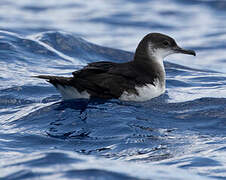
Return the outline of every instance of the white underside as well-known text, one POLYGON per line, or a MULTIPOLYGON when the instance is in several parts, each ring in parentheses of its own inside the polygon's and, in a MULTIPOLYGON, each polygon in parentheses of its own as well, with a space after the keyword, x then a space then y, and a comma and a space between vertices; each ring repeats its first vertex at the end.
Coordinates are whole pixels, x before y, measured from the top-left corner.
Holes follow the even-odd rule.
POLYGON ((87 93, 87 91, 82 91, 81 93, 75 88, 71 86, 65 86, 57 85, 57 87, 56 87, 59 91, 61 93, 62 97, 64 100, 75 99, 88 99, 90 98, 90 94, 87 93))
POLYGON ((136 89, 138 93, 138 95, 136 94, 132 94, 125 91, 123 93, 119 99, 123 101, 146 101, 159 96, 165 92, 165 86, 161 86, 159 82, 160 81, 156 81, 154 87, 152 84, 148 84, 144 86, 140 87, 136 87, 136 89))
MULTIPOLYGON (((129 93, 126 91, 123 92, 119 99, 123 101, 146 101, 159 96, 165 92, 165 86, 161 86, 159 82, 160 81, 155 81, 155 86, 151 85, 153 84, 148 84, 144 86, 140 87, 136 87, 138 94, 133 94, 129 93)), ((80 93, 76 88, 69 86, 65 86, 57 85, 56 89, 57 88, 61 94, 63 99, 65 100, 74 99, 88 99, 90 98, 90 94, 85 91, 84 91, 80 93)))

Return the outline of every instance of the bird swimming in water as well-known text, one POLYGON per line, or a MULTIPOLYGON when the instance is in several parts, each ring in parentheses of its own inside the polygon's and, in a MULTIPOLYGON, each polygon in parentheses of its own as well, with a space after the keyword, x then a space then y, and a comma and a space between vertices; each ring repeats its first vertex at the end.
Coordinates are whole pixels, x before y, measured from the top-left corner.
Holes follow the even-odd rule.
POLYGON ((61 94, 64 100, 83 98, 89 99, 90 98, 98 98, 111 99, 116 98, 125 101, 146 101, 158 96, 159 96, 165 92, 165 71, 163 63, 163 59, 170 54, 179 53, 192 55, 196 55, 195 51, 191 50, 185 50, 178 46, 174 39, 166 35, 158 33, 149 33, 140 42, 136 50, 133 60, 125 63, 117 63, 104 61, 91 63, 79 70, 72 73, 73 77, 66 77, 42 75, 36 76, 34 77, 45 79, 50 83, 54 85, 61 94))

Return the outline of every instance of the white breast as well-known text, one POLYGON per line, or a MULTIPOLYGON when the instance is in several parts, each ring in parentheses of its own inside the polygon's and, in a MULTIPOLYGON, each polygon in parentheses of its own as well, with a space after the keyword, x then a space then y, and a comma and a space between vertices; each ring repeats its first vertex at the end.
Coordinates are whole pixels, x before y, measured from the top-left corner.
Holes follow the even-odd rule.
POLYGON ((160 85, 159 81, 157 79, 154 84, 156 85, 154 87, 152 84, 148 84, 144 86, 140 87, 136 87, 136 89, 138 93, 138 96, 137 94, 129 93, 126 91, 124 91, 122 95, 121 95, 119 99, 125 101, 146 101, 159 96, 165 92, 165 84, 164 86, 160 85))
POLYGON ((75 99, 88 99, 90 98, 90 94, 87 93, 87 91, 82 91, 81 93, 75 88, 71 86, 65 86, 57 85, 57 87, 56 87, 59 91, 61 93, 62 97, 64 100, 75 99))

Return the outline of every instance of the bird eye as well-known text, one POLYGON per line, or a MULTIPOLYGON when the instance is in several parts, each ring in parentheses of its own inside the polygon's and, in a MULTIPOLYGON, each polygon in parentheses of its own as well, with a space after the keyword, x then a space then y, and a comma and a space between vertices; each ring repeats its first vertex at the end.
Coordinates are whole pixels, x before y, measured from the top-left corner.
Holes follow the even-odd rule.
POLYGON ((163 42, 164 46, 169 46, 170 45, 169 41, 164 40, 166 41, 163 42))

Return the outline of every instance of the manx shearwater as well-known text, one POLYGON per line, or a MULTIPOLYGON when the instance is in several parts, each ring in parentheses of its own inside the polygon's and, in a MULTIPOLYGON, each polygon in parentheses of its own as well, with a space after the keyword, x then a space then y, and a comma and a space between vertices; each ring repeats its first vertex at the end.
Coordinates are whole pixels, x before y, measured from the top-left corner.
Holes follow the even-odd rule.
POLYGON ((158 33, 149 33, 140 42, 136 50, 133 60, 129 62, 121 63, 108 62, 106 61, 90 63, 82 69, 74 72, 72 77, 65 77, 42 75, 34 76, 40 78, 45 79, 56 87, 59 91, 64 99, 91 98, 101 98, 108 99, 117 98, 124 101, 146 101, 165 93, 165 71, 163 63, 163 59, 170 54, 179 53, 187 54, 196 56, 195 51, 191 50, 185 50, 178 46, 174 39, 166 35, 158 33))

